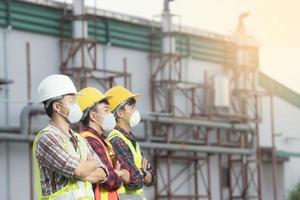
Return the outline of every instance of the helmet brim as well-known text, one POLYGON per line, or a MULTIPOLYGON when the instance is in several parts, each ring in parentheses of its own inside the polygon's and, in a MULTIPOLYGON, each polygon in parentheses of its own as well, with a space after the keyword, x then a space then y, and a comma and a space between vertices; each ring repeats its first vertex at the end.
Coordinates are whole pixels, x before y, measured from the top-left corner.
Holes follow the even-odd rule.
POLYGON ((139 97, 140 99, 141 94, 133 94, 133 96, 132 94, 130 98, 134 98, 136 101, 139 97))

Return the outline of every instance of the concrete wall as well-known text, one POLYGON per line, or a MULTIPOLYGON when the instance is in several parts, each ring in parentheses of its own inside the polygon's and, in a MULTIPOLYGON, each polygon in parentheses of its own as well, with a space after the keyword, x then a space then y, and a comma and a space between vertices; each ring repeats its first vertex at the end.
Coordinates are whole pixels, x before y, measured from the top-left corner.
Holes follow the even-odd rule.
MULTIPOLYGON (((300 123, 297 121, 300 117, 300 110, 296 107, 292 105, 277 97, 274 97, 274 131, 277 135, 275 140, 276 144, 277 150, 288 151, 286 152, 296 153, 300 152, 299 141, 300 143, 299 129, 300 131, 300 123)), ((300 158, 295 157, 291 157, 289 161, 284 163, 284 179, 285 197, 291 189, 300 181, 300 172, 299 170, 300 158)), ((266 97, 262 102, 263 121, 260 127, 260 138, 262 146, 271 146, 271 142, 270 109, 270 99, 266 97)))
MULTIPOLYGON (((261 181, 262 185, 262 189, 263 193, 262 195, 263 199, 274 199, 273 187, 272 180, 273 182, 272 167, 272 163, 268 162, 262 164, 262 171, 261 171, 263 176, 261 181)), ((278 183, 277 187, 280 188, 284 188, 285 181, 283 180, 285 179, 284 175, 284 169, 285 167, 283 163, 277 165, 277 173, 278 183)), ((280 200, 285 200, 287 196, 286 195, 284 191, 280 189, 278 189, 277 192, 277 199, 280 200)))
POLYGON ((0 142, 0 178, 1 176, 0 183, 0 199, 7 200, 16 200, 23 199, 30 200, 30 191, 31 191, 30 187, 32 186, 31 181, 30 175, 29 150, 29 144, 14 143, 0 142))

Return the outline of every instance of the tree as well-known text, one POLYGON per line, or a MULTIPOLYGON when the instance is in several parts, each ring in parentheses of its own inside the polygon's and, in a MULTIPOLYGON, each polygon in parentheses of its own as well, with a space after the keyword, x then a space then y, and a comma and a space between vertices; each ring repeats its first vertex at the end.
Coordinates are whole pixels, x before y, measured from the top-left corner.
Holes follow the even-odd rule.
POLYGON ((289 192, 288 199, 289 200, 300 200, 300 183, 298 183, 293 189, 293 190, 289 192))

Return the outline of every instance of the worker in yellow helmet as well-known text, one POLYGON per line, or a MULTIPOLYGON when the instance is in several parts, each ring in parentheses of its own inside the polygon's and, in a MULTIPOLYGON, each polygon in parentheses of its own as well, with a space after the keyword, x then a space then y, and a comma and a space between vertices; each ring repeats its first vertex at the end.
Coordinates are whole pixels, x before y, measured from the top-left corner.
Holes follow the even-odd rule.
POLYGON ((95 183, 107 180, 108 173, 106 168, 99 160, 85 139, 71 129, 69 124, 75 124, 81 120, 82 113, 76 100, 77 91, 69 76, 59 75, 51 75, 42 80, 39 86, 38 91, 39 102, 43 103, 46 112, 50 119, 48 126, 40 131, 35 138, 33 146, 33 153, 35 180, 37 197, 38 200, 60 200, 64 199, 81 200, 94 200, 94 195, 91 183, 95 183))
POLYGON ((130 172, 130 181, 124 184, 118 191, 121 200, 145 200, 143 188, 144 185, 149 186, 153 184, 156 180, 156 171, 143 155, 134 135, 131 131, 133 127, 139 124, 141 119, 140 114, 136 107, 136 100, 141 96, 138 94, 133 94, 127 89, 121 86, 115 86, 107 91, 105 95, 110 97, 108 100, 111 109, 116 119, 117 124, 114 130, 110 132, 108 137, 117 155, 119 161, 122 167, 126 169, 130 172))
POLYGON ((108 99, 111 97, 103 95, 100 91, 95 88, 91 87, 87 87, 79 91, 81 95, 77 97, 77 101, 83 113, 81 121, 83 125, 83 130, 80 134, 85 137, 99 158, 105 165, 108 170, 109 174, 108 179, 104 182, 100 184, 95 184, 95 200, 118 200, 119 198, 117 190, 123 182, 126 183, 130 181, 129 172, 125 169, 120 169, 120 164, 117 162, 115 154, 111 145, 104 134, 106 132, 110 132, 115 127, 116 123, 115 119, 111 112, 108 101, 108 99))

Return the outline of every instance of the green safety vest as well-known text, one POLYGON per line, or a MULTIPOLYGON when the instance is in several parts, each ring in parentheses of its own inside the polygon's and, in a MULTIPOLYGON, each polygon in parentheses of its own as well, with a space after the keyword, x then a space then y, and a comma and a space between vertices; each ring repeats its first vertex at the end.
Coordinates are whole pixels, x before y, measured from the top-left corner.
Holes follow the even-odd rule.
MULTIPOLYGON (((40 173, 39 169, 38 162, 35 155, 37 146, 40 139, 45 133, 46 129, 44 129, 39 132, 35 138, 32 151, 34 164, 35 185, 35 189, 37 194, 38 200, 94 200, 94 195, 91 183, 86 181, 82 181, 75 179, 69 179, 69 180, 65 187, 54 193, 50 195, 44 196, 42 194, 41 186, 40 173)), ((71 156, 78 157, 82 160, 87 160, 87 156, 89 151, 89 147, 82 137, 77 136, 78 140, 78 146, 79 152, 76 152, 72 144, 67 137, 64 136, 64 144, 67 151, 71 156)))
MULTIPOLYGON (((111 131, 108 136, 108 139, 110 142, 113 138, 118 137, 122 139, 128 146, 133 156, 135 165, 138 169, 141 169, 142 165, 142 159, 143 159, 142 155, 141 150, 138 144, 136 142, 136 147, 135 149, 131 141, 119 131, 115 129, 111 131)), ((143 195, 144 192, 143 188, 135 190, 124 187, 124 185, 118 189, 119 196, 120 194, 120 199, 133 200, 146 200, 146 199, 143 195)))

